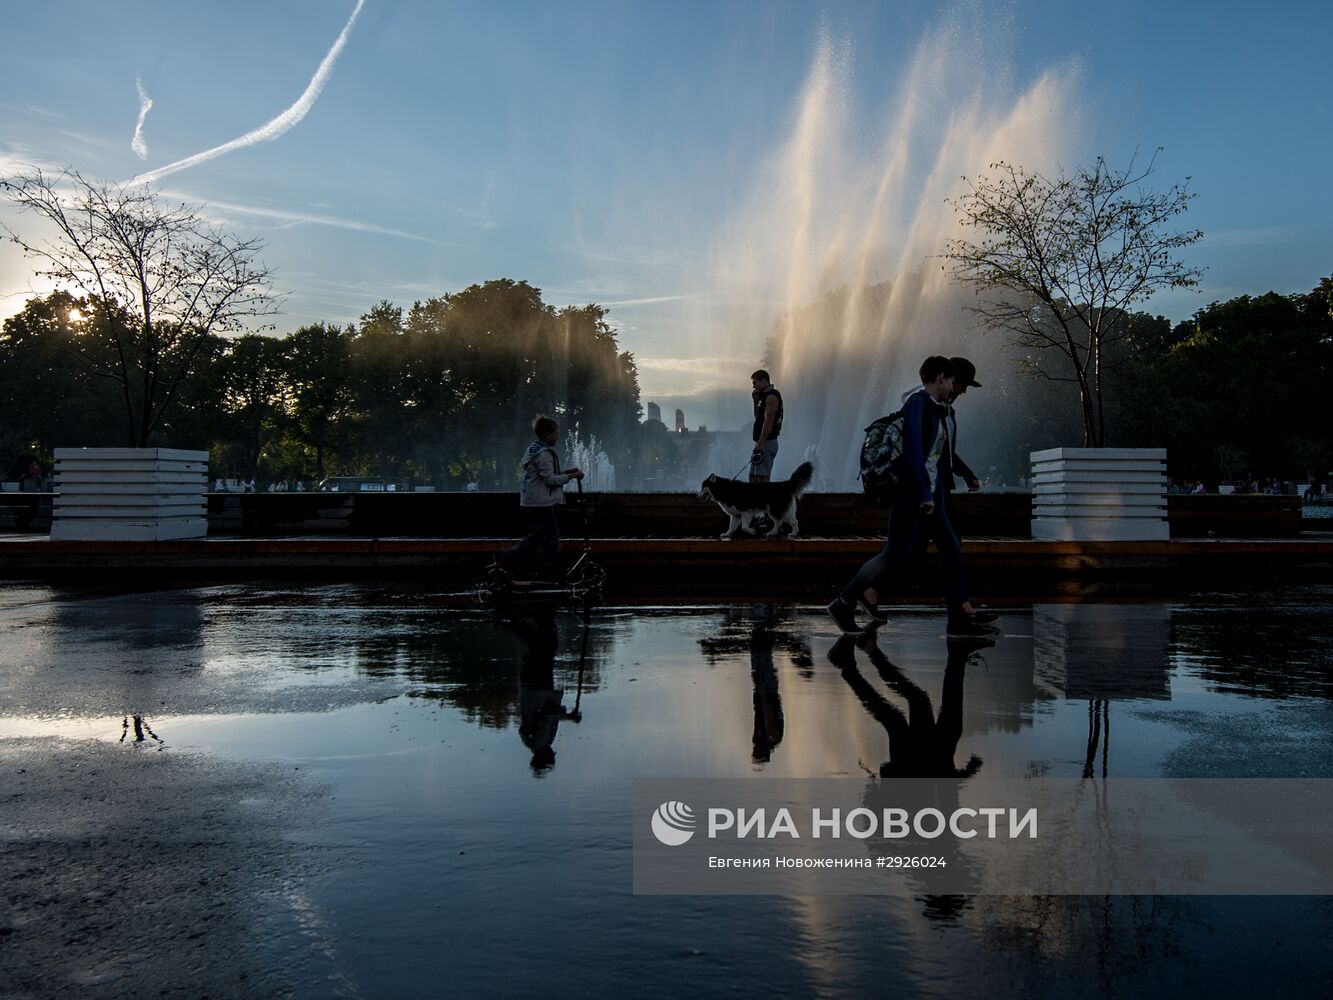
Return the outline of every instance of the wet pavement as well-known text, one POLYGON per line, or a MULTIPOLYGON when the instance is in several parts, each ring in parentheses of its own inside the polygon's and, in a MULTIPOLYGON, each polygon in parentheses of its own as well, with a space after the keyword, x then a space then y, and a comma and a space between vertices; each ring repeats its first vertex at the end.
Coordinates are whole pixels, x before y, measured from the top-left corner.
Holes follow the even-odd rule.
POLYGON ((631 779, 657 777, 855 777, 948 762, 966 781, 996 776, 1103 777, 1333 777, 1333 589, 1207 595, 1176 603, 1042 604, 1003 609, 994 647, 951 652, 934 608, 900 607, 872 645, 834 648, 832 624, 814 608, 779 605, 615 608, 497 615, 418 588, 229 586, 125 594, 14 585, 0 591, 0 838, 0 996, 508 996, 923 995, 1311 995, 1333 987, 1333 901, 1326 897, 650 897, 631 894, 631 779))

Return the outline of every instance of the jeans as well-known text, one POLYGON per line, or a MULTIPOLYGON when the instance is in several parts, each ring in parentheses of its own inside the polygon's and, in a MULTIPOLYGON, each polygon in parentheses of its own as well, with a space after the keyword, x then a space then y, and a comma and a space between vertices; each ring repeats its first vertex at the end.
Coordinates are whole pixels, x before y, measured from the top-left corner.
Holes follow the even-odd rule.
POLYGON ((535 578, 554 577, 556 557, 559 549, 560 535, 554 506, 522 508, 528 520, 529 533, 501 556, 501 561, 518 571, 529 570, 535 578))
POLYGON ((881 582, 892 574, 903 572, 913 555, 929 541, 933 541, 940 555, 946 604, 950 617, 961 616, 965 594, 959 538, 951 523, 943 491, 936 491, 934 511, 930 514, 923 512, 917 499, 905 496, 896 499, 889 511, 886 543, 881 551, 862 566, 839 595, 844 603, 853 605, 868 587, 882 588, 881 582))

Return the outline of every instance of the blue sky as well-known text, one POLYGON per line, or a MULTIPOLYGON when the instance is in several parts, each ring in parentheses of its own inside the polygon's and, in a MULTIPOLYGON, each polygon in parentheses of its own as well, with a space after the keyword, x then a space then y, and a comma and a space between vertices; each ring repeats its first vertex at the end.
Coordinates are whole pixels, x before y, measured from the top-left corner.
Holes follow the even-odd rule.
MULTIPOLYGON (((686 408, 690 424, 744 422, 749 371, 757 362, 772 303, 723 271, 783 233, 755 224, 764 213, 762 190, 794 129, 823 41, 840 65, 824 110, 847 117, 844 154, 871 163, 929 40, 950 68, 939 73, 939 92, 1012 106, 1045 74, 1056 73, 1062 98, 1042 113, 1057 162, 1124 161, 1136 147, 1164 146, 1158 173, 1164 183, 1191 175, 1198 198, 1186 220, 1208 234, 1189 259, 1208 268, 1201 291, 1158 297, 1149 307, 1180 320, 1207 302, 1246 292, 1307 290, 1333 269, 1333 128, 1326 51, 1333 15, 1328 3, 963 3, 491 3, 366 0, 315 101, 290 130, 160 178, 163 191, 199 204, 240 232, 264 236, 286 301, 278 332, 315 320, 350 322, 383 297, 402 304, 498 276, 527 279, 555 304, 595 301, 609 306, 623 346, 640 358, 644 398, 686 408)), ((28 164, 74 167, 89 177, 124 180, 233 140, 275 118, 300 98, 356 7, 355 0, 209 3, 47 1, 8 10, 0 47, 7 83, 0 100, 0 173, 28 164), (140 103, 136 79, 153 102, 142 129, 146 160, 131 148, 140 103)), ((0 316, 17 311, 33 286, 27 263, 8 245, 0 250, 0 316)), ((908 151, 918 170, 929 172, 930 148, 908 151)), ((32 225, 5 206, 0 218, 21 231, 32 225)))

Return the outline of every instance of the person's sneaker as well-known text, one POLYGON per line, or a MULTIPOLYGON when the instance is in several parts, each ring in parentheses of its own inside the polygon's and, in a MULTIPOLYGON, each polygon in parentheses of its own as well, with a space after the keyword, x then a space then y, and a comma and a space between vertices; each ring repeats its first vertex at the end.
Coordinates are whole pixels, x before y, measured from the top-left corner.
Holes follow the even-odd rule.
POLYGON ((836 598, 825 607, 826 611, 845 635, 862 635, 863 629, 857 624, 853 607, 845 603, 840 598, 836 598))
POLYGON ((990 625, 998 622, 998 615, 994 613, 986 611, 976 611, 968 616, 974 624, 983 625, 990 625))
POLYGON ((827 656, 830 663, 843 670, 855 667, 856 661, 853 646, 856 640, 850 635, 843 635, 829 649, 827 656))
POLYGON ((881 626, 887 624, 889 619, 880 613, 875 605, 871 603, 863 596, 858 598, 858 604, 872 622, 877 626, 881 626))
POLYGON ((988 637, 993 634, 992 630, 971 620, 967 615, 956 618, 950 618, 946 633, 947 639, 959 639, 988 637))

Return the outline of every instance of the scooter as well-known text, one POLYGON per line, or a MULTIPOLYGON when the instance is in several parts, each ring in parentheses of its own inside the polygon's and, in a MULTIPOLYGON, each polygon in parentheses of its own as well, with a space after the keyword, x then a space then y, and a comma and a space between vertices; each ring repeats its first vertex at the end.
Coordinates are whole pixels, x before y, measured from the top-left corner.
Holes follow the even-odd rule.
POLYGON ((581 480, 576 480, 584 534, 583 551, 565 573, 555 580, 516 580, 511 573, 497 562, 488 566, 475 591, 477 601, 483 605, 494 606, 524 602, 556 602, 565 601, 590 605, 600 601, 606 577, 605 570, 590 558, 592 551, 585 498, 581 480))

